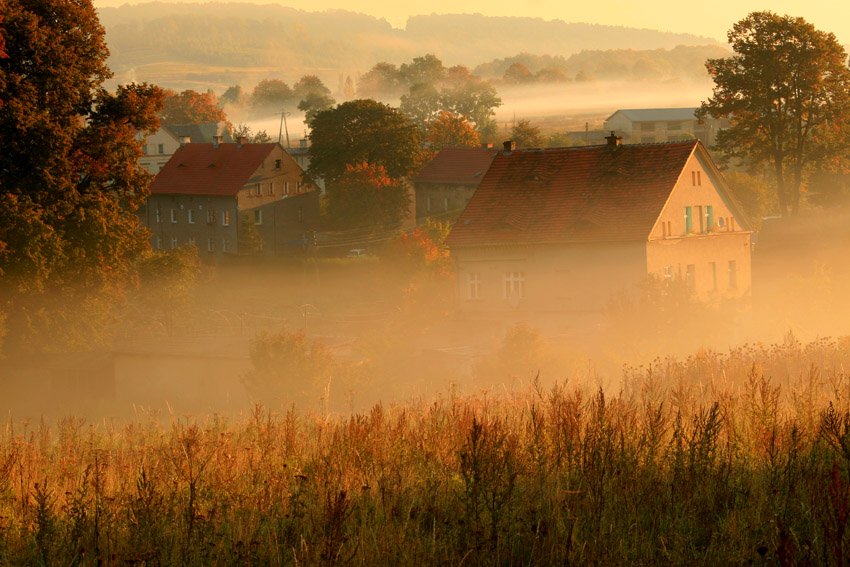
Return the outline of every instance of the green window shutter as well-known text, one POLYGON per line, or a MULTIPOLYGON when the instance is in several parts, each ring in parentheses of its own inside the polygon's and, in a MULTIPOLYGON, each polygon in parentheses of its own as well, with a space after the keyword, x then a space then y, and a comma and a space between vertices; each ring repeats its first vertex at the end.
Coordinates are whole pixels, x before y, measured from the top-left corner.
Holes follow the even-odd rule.
POLYGON ((707 205, 705 214, 706 216, 706 230, 711 231, 714 225, 713 212, 713 208, 711 205, 707 205))
POLYGON ((693 232, 693 224, 692 207, 688 206, 684 208, 684 213, 686 228, 686 232, 693 232))

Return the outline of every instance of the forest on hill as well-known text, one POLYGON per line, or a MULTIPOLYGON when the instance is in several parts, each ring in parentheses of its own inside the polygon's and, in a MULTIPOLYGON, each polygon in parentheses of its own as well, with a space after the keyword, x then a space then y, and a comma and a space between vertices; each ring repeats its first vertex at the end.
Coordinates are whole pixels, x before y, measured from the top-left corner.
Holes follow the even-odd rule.
POLYGON ((703 60, 725 49, 713 39, 651 30, 524 18, 471 15, 427 15, 411 17, 405 29, 395 29, 385 20, 349 11, 310 12, 282 6, 228 3, 210 4, 171 4, 156 2, 99 9, 111 55, 108 63, 116 75, 116 82, 146 81, 173 88, 220 88, 234 84, 251 84, 270 77, 292 81, 307 73, 316 74, 335 87, 340 74, 356 78, 381 60, 394 64, 431 52, 451 65, 481 66, 487 76, 499 67, 497 60, 519 53, 549 54, 530 57, 548 58, 571 78, 583 69, 591 78, 606 78, 624 70, 622 78, 631 79, 635 65, 647 71, 649 78, 691 78, 704 75, 703 60))

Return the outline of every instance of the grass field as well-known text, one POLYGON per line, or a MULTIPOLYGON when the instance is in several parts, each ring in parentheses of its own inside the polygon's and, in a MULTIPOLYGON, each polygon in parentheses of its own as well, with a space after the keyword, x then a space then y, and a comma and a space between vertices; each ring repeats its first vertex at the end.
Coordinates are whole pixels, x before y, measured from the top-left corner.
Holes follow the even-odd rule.
POLYGON ((239 421, 175 419, 169 428, 142 422, 120 427, 93 427, 71 417, 53 425, 9 423, 0 435, 0 565, 847 565, 850 542, 850 379, 844 370, 850 358, 848 340, 799 343, 789 338, 783 345, 742 347, 723 354, 702 351, 684 360, 660 360, 650 367, 624 368, 624 386, 616 396, 570 380, 546 387, 534 382, 526 388, 459 397, 449 388, 442 397, 393 406, 377 405, 367 412, 343 417, 271 413, 259 406, 239 421))

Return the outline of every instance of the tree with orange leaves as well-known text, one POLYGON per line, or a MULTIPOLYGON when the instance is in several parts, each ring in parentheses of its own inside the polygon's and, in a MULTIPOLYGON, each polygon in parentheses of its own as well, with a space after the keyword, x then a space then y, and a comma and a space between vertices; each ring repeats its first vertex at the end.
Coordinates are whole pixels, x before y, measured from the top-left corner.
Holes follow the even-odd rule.
POLYGON ((223 110, 219 109, 207 93, 199 93, 193 90, 186 90, 180 93, 169 90, 165 92, 162 111, 160 117, 161 123, 166 125, 179 124, 194 124, 215 123, 226 120, 226 116, 223 110))
POLYGON ((447 111, 442 111, 436 118, 428 124, 427 129, 426 141, 430 144, 430 150, 437 151, 446 146, 465 147, 474 147, 480 145, 480 139, 478 134, 471 126, 465 117, 456 115, 447 111))
POLYGON ((347 165, 343 175, 327 186, 326 205, 327 216, 333 226, 340 229, 352 228, 371 227, 398 223, 409 210, 410 200, 406 186, 401 180, 390 177, 383 166, 362 162, 354 165, 347 165))

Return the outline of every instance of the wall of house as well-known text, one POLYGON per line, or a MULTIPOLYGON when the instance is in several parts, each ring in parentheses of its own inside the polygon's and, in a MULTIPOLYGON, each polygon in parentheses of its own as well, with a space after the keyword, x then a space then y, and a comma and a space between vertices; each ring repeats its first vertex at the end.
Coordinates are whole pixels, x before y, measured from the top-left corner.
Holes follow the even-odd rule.
POLYGON ((723 181, 714 177, 698 155, 694 153, 687 163, 651 234, 647 249, 647 271, 661 277, 680 278, 692 284, 699 298, 706 300, 749 295, 751 287, 751 233, 742 228, 742 219, 736 217, 729 204, 718 189, 723 181), (692 228, 687 230, 686 207, 690 207, 692 228), (711 206, 711 219, 707 218, 708 206, 711 206))
POLYGON ((170 195, 151 195, 148 199, 147 205, 140 210, 143 221, 151 232, 151 246, 155 249, 167 250, 193 243, 197 246, 201 257, 236 252, 238 240, 238 212, 237 201, 234 196, 220 196, 168 194, 170 195))
POLYGON ((648 272, 662 278, 683 280, 692 287, 700 300, 712 302, 725 298, 749 297, 751 290, 751 234, 747 232, 696 235, 683 238, 677 238, 653 240, 646 244, 647 268, 648 272))
POLYGON ((459 310, 469 313, 483 313, 523 311, 529 314, 555 312, 596 312, 605 310, 613 296, 625 290, 629 290, 645 278, 647 272, 645 242, 629 243, 605 243, 516 247, 473 248, 451 250, 457 265, 457 294, 459 310), (522 280, 522 297, 508 297, 509 278, 515 280, 518 275, 522 280), (477 298, 474 294, 477 280, 477 298))
POLYGON ((319 191, 310 191, 278 200, 253 210, 254 226, 263 243, 263 248, 260 252, 278 254, 292 254, 304 252, 306 245, 312 241, 312 232, 318 229, 319 217, 319 191), (256 212, 260 212, 260 223, 256 222, 256 212))
POLYGON ((417 219, 432 217, 439 218, 443 220, 452 220, 457 218, 469 202, 478 185, 448 184, 422 183, 415 183, 415 214, 417 219))
POLYGON ((179 141, 164 129, 160 129, 146 138, 142 147, 144 154, 139 160, 140 165, 154 175, 158 173, 174 153, 180 146, 179 141))

